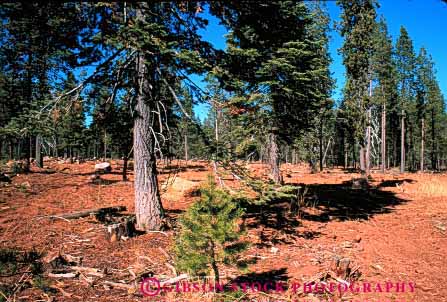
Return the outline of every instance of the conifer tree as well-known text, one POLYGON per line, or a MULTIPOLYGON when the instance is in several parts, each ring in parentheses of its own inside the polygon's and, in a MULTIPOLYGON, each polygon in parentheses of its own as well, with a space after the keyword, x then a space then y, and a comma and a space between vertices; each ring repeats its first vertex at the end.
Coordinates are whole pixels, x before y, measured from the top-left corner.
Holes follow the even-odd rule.
POLYGON ((322 54, 326 45, 316 28, 312 28, 312 20, 307 7, 303 2, 285 1, 271 1, 267 3, 260 3, 245 1, 230 1, 223 3, 213 3, 213 11, 231 31, 227 38, 227 59, 221 67, 219 77, 225 84, 225 88, 233 92, 234 98, 233 104, 242 107, 249 105, 261 114, 258 124, 266 129, 267 145, 272 178, 275 183, 282 182, 279 167, 280 153, 279 144, 282 140, 290 144, 294 138, 309 126, 321 103, 326 101, 328 90, 324 83, 329 82, 327 68, 327 57, 322 54))
POLYGON ((219 264, 235 264, 237 253, 244 249, 246 245, 239 241, 243 231, 238 225, 239 221, 243 212, 236 202, 229 193, 216 188, 214 181, 210 178, 207 186, 201 190, 201 198, 189 208, 180 220, 181 229, 176 239, 175 251, 177 267, 181 270, 187 271, 195 275, 208 275, 208 271, 212 271, 216 282, 219 282, 219 264))
MULTIPOLYGON (((374 99, 377 105, 381 106, 381 169, 383 173, 386 169, 387 155, 387 133, 389 126, 387 127, 388 116, 392 117, 391 121, 397 120, 397 91, 396 74, 393 59, 393 49, 392 40, 388 33, 387 25, 383 16, 378 22, 374 38, 375 46, 373 60, 373 68, 376 85, 374 96, 374 99)), ((396 136, 391 136, 392 140, 398 139, 396 136)), ((393 127, 389 130, 393 133, 393 127)))
POLYGON ((408 153, 410 165, 414 164, 414 140, 415 126, 414 121, 416 120, 415 79, 416 55, 415 55, 412 41, 408 34, 407 30, 403 27, 401 27, 399 36, 396 42, 395 64, 396 64, 398 87, 399 103, 401 120, 406 122, 401 124, 402 129, 406 129, 408 131, 403 131, 404 137, 401 133, 401 141, 406 143, 402 144, 400 148, 401 156, 401 173, 406 169, 406 158, 408 153))
POLYGON ((337 3, 341 6, 342 10, 340 33, 344 38, 344 42, 341 51, 346 71, 346 83, 344 89, 344 108, 346 117, 349 125, 351 125, 354 136, 360 147, 360 168, 363 173, 369 174, 369 162, 367 146, 368 137, 367 132, 367 128, 371 124, 367 114, 370 109, 370 100, 368 96, 369 89, 372 78, 371 61, 374 49, 373 36, 376 24, 375 22, 376 14, 377 1, 373 0, 357 0, 353 1, 343 0, 338 0, 337 3))

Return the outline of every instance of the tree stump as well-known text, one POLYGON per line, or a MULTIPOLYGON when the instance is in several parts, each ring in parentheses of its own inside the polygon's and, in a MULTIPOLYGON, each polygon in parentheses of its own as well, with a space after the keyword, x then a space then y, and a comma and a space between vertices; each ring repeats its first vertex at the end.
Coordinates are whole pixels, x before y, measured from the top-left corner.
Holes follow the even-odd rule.
POLYGON ((331 265, 331 269, 336 275, 336 276, 345 280, 349 277, 351 272, 350 263, 350 259, 348 258, 341 258, 335 257, 337 258, 334 258, 331 265))
POLYGON ((117 223, 107 225, 106 229, 107 235, 107 240, 113 242, 121 240, 126 240, 131 237, 133 237, 136 233, 135 224, 136 220, 136 216, 124 216, 118 218, 117 223))

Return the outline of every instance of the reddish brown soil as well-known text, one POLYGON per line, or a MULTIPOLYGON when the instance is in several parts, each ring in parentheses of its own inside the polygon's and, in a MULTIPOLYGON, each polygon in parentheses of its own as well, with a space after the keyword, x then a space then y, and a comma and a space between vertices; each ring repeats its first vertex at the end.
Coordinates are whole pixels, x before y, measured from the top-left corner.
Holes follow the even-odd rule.
MULTIPOLYGON (((250 208, 245 220, 251 245, 242 257, 251 262, 248 273, 237 272, 233 269, 222 269, 222 274, 231 279, 245 275, 264 281, 283 280, 287 282, 305 282, 328 270, 334 256, 346 257, 351 260, 351 266, 361 272, 360 282, 375 284, 406 282, 405 292, 344 294, 343 299, 367 298, 371 301, 447 301, 447 242, 446 237, 447 215, 447 175, 374 173, 371 190, 352 190, 345 182, 360 175, 334 169, 324 173, 310 174, 304 166, 283 165, 285 182, 305 184, 308 188, 307 198, 316 207, 306 207, 301 217, 287 213, 287 205, 277 204, 265 209, 250 208), (415 293, 409 293, 408 281, 416 284, 415 293)), ((172 229, 165 232, 144 234, 125 241, 111 242, 106 240, 104 226, 91 217, 68 221, 61 219, 48 219, 45 215, 58 215, 86 209, 118 205, 125 205, 130 213, 134 211, 132 177, 130 182, 121 182, 120 165, 114 163, 113 173, 101 176, 109 182, 101 185, 92 184, 89 179, 95 163, 75 164, 58 164, 54 162, 49 167, 59 172, 47 174, 48 169, 33 168, 33 174, 15 176, 12 185, 0 187, 0 249, 10 248, 25 251, 35 250, 46 255, 62 253, 83 257, 82 266, 98 268, 106 272, 105 278, 62 280, 47 278, 45 282, 63 289, 46 293, 29 282, 17 290, 13 301, 128 301, 147 301, 140 294, 103 286, 103 280, 118 282, 122 280, 131 283, 132 275, 146 271, 155 275, 173 276, 172 268, 165 263, 173 262, 169 252, 174 234, 172 229)), ((186 181, 180 183, 181 188, 170 188, 162 197, 169 219, 173 221, 194 199, 189 192, 206 180, 211 170, 204 162, 195 162, 176 176, 186 181)), ((1 284, 18 283, 23 274, 11 277, 0 277, 1 284)), ((250 168, 259 175, 265 175, 265 167, 253 163, 250 168)), ((169 174, 166 168, 160 175, 160 182, 165 181, 169 174)), ((229 176, 224 182, 233 186, 235 181, 229 176)), ((298 300, 303 297, 284 297, 298 300)))

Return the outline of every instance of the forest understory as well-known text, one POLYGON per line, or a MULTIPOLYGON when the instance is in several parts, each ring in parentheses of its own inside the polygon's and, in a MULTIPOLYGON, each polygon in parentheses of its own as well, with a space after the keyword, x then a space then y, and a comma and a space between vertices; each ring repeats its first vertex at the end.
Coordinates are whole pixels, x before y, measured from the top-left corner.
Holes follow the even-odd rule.
MULTIPOLYGON (((401 174, 390 171, 384 174, 373 171, 368 188, 354 188, 349 181, 360 176, 340 169, 332 169, 312 174, 306 165, 282 164, 281 169, 286 184, 295 184, 307 189, 304 195, 305 204, 296 215, 289 211, 290 204, 278 201, 261 208, 247 208, 243 217, 249 246, 238 258, 249 266, 243 270, 222 266, 219 273, 223 282, 283 281, 287 284, 329 280, 333 271, 334 259, 348 259, 349 268, 344 278, 361 284, 368 283, 374 288, 380 283, 383 292, 346 292, 342 295, 308 293, 288 287, 284 292, 260 293, 249 292, 237 298, 225 297, 228 301, 240 301, 254 298, 284 301, 347 301, 367 299, 371 301, 441 301, 447 296, 445 266, 447 215, 447 175, 439 173, 411 173, 401 174), (384 289, 387 282, 406 284, 404 292, 396 292, 396 285, 388 292, 384 289), (409 282, 415 285, 414 292, 409 291, 409 282)), ((43 169, 32 166, 31 173, 14 176, 11 183, 0 183, 0 245, 2 272, 12 272, 0 277, 1 295, 11 301, 200 301, 216 299, 212 293, 161 293, 157 296, 144 297, 140 289, 142 278, 149 277, 168 280, 182 273, 175 270, 171 251, 173 245, 177 219, 198 197, 197 190, 213 171, 212 165, 207 161, 172 162, 168 165, 159 162, 159 178, 165 215, 165 228, 159 232, 150 232, 119 240, 107 236, 107 226, 95 216, 67 219, 61 215, 92 209, 125 205, 125 213, 134 214, 133 172, 129 174, 129 182, 123 182, 121 177, 122 161, 112 161, 112 172, 100 176, 101 182, 93 180, 95 161, 78 164, 68 164, 48 159, 43 169), (13 257, 17 262, 15 268, 10 261, 13 257), (169 177, 168 186, 162 186, 169 177)), ((250 162, 247 166, 251 173, 260 179, 267 178, 268 165, 250 162)), ((232 177, 223 177, 224 186, 237 189, 238 181, 232 177)))

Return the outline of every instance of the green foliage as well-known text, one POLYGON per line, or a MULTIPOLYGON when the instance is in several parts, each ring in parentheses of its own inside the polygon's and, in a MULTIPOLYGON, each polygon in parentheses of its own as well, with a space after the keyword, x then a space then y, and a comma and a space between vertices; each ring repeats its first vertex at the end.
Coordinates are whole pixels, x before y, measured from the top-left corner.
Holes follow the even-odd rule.
POLYGON ((299 188, 298 186, 289 185, 285 185, 274 188, 276 187, 271 186, 264 190, 260 196, 260 198, 256 200, 256 203, 261 204, 267 204, 273 201, 277 201, 280 200, 285 201, 289 201, 289 202, 295 199, 296 199, 299 188))
POLYGON ((245 248, 246 244, 238 241, 243 232, 238 225, 239 220, 244 212, 228 192, 216 188, 215 183, 210 179, 208 185, 201 190, 201 198, 189 208, 185 214, 180 218, 180 231, 176 238, 175 252, 176 258, 176 265, 179 270, 186 271, 194 275, 208 275, 211 268, 217 281, 218 279, 218 264, 231 264, 236 262, 238 254, 245 248))
POLYGON ((346 121, 358 142, 363 146, 365 145, 364 135, 367 124, 366 111, 370 104, 368 96, 369 81, 371 80, 370 73, 370 63, 374 49, 374 43, 373 36, 376 24, 375 24, 377 1, 373 0, 358 0, 354 1, 342 0, 336 1, 342 7, 342 18, 340 30, 341 35, 345 38, 341 51, 343 58, 343 62, 346 68, 346 84, 344 88, 344 97, 342 107, 343 117, 346 121))
POLYGON ((281 129, 279 135, 283 140, 289 141, 310 125, 311 118, 330 93, 331 81, 328 69, 330 60, 327 51, 325 21, 319 24, 313 23, 309 10, 304 3, 291 1, 271 1, 267 3, 230 1, 223 3, 216 3, 212 8, 216 14, 231 31, 227 36, 228 49, 226 58, 220 69, 215 69, 216 75, 224 84, 225 88, 232 92, 232 105, 242 109, 242 112, 253 112, 246 109, 250 107, 262 115, 253 115, 253 123, 268 132, 270 127, 281 129), (265 113, 266 119, 259 119, 265 113))

